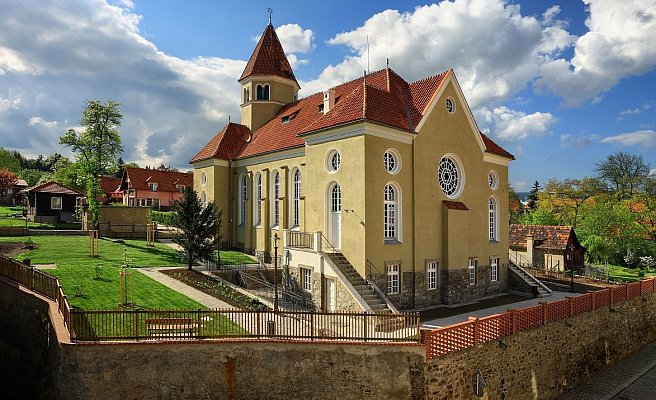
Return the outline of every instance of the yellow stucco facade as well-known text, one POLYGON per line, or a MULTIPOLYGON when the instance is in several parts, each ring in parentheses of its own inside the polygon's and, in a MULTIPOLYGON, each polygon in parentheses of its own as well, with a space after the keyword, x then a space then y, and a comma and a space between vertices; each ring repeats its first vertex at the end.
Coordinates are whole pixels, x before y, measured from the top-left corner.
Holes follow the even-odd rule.
MULTIPOLYGON (((471 300, 507 289, 508 241, 508 165, 513 157, 488 151, 452 70, 429 100, 420 121, 413 121, 409 131, 363 119, 302 134, 303 145, 231 160, 213 159, 194 162, 194 188, 224 211, 223 238, 246 251, 271 251, 273 235, 283 238, 287 231, 308 232, 339 251, 363 278, 376 273, 381 291, 399 291, 402 308, 413 308, 471 300), (300 194, 294 183, 297 169, 300 173, 300 194), (261 197, 257 192, 261 178, 261 197)), ((295 102, 299 87, 296 81, 273 76, 254 76, 240 80, 242 123, 254 132, 273 118, 284 105, 295 102), (269 99, 256 99, 257 85, 269 84, 269 99)), ((312 267, 304 256, 303 268, 312 268, 314 273, 323 273, 323 257, 312 267)))

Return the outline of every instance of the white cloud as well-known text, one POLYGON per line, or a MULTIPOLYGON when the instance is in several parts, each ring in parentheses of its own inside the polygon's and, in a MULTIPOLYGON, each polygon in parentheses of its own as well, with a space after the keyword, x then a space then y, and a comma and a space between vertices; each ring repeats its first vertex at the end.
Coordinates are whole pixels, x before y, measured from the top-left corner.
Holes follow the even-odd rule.
POLYGON ((296 53, 308 53, 315 49, 315 45, 313 41, 314 37, 313 31, 309 29, 303 29, 299 24, 286 24, 276 28, 276 32, 285 51, 287 54, 296 53))
POLYGON ((600 140, 604 143, 617 144, 624 146, 635 146, 652 147, 656 147, 656 131, 652 130, 639 130, 639 131, 624 133, 612 136, 606 137, 600 140))
POLYGON ((619 117, 618 116, 618 120, 623 120, 623 117, 632 115, 636 115, 640 114, 645 111, 649 110, 651 108, 651 104, 649 101, 648 103, 644 103, 641 107, 630 109, 624 110, 618 113, 619 117))
POLYGON ((656 168, 652 168, 654 169, 651 169, 649 175, 652 176, 656 176, 656 168))
POLYGON ((491 133, 494 137, 507 142, 515 142, 524 140, 529 137, 534 136, 541 136, 549 133, 551 126, 557 122, 557 118, 549 113, 537 112, 530 114, 514 110, 502 106, 493 108, 482 107, 474 111, 478 122, 487 127, 487 131, 491 133))
POLYGON ((317 79, 302 83, 305 95, 323 90, 327 87, 361 76, 369 62, 370 70, 377 70, 385 67, 387 57, 390 61, 390 66, 408 80, 412 81, 436 74, 453 67, 471 107, 506 99, 523 89, 530 80, 535 78, 541 64, 569 46, 575 39, 562 28, 563 24, 555 19, 559 10, 552 8, 543 21, 531 16, 521 16, 520 7, 501 0, 458 0, 418 7, 411 12, 402 13, 396 10, 387 10, 372 16, 361 26, 351 31, 340 33, 327 42, 333 45, 345 45, 352 53, 341 62, 327 67, 317 79))
POLYGON ((577 39, 574 46, 574 55, 571 60, 559 59, 550 60, 540 67, 541 77, 536 84, 536 88, 541 89, 547 88, 565 100, 567 106, 576 106, 587 100, 593 100, 605 91, 615 86, 621 79, 631 76, 639 76, 653 69, 656 64, 656 47, 652 45, 656 40, 656 7, 653 0, 628 0, 624 1, 608 0, 584 0, 588 7, 589 15, 585 23, 589 31, 577 39))
POLYGON ((59 136, 77 124, 87 99, 116 100, 124 117, 121 129, 125 151, 122 158, 145 165, 169 164, 182 168, 189 168, 187 162, 227 121, 229 115, 239 119, 239 89, 235 82, 245 65, 245 61, 206 57, 192 60, 184 60, 164 54, 139 33, 140 16, 131 11, 131 1, 116 2, 116 6, 101 0, 84 0, 64 2, 26 0, 18 2, 0 2, 0 15, 13 17, 0 19, 0 109, 0 145, 33 155, 69 152, 58 143, 59 136), (12 136, 6 132, 22 132, 12 136))
POLYGON ((516 192, 523 192, 528 190, 528 185, 526 181, 522 180, 517 180, 513 182, 512 185, 516 192))
POLYGON ((598 135, 594 135, 576 136, 569 134, 560 134, 560 147, 566 148, 574 146, 582 148, 585 147, 591 143, 597 141, 601 137, 598 135))

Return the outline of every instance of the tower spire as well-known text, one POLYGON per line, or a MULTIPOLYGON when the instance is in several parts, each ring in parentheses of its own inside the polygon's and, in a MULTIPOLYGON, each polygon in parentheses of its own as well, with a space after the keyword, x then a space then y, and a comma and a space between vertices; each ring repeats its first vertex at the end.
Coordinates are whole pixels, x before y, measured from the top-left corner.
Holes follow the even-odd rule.
POLYGON ((273 9, 270 7, 268 7, 267 10, 269 14, 269 25, 272 25, 272 17, 273 9))

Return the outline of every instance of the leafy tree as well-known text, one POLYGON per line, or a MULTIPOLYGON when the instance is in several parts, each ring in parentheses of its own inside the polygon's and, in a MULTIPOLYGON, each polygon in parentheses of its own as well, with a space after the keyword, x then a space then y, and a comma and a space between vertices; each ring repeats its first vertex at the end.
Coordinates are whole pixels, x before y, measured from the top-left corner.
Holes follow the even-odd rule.
POLYGON ((81 169, 79 163, 71 162, 66 158, 60 158, 54 166, 54 180, 62 185, 80 190, 84 190, 84 173, 81 169))
POLYGON ((538 208, 524 214, 520 218, 520 223, 524 224, 537 225, 560 225, 555 215, 550 211, 546 209, 542 208, 538 208))
POLYGON ((20 178, 25 180, 28 186, 32 186, 36 185, 40 183, 44 183, 43 178, 50 178, 50 175, 41 171, 34 169, 23 169, 19 174, 20 178))
POLYGON ((540 191, 542 188, 539 184, 537 180, 534 183, 529 195, 528 194, 527 200, 528 198, 528 207, 532 210, 536 208, 538 199, 538 195, 540 191))
POLYGON ((545 187, 547 194, 541 197, 538 204, 540 208, 545 208, 549 210, 553 213, 560 224, 576 227, 581 206, 587 201, 603 191, 602 184, 596 179, 586 177, 582 179, 566 179, 562 181, 558 181, 553 179, 548 182, 545 187))
POLYGON ((11 171, 7 169, 0 169, 0 198, 5 196, 9 189, 11 189, 17 182, 17 176, 11 171))
POLYGON ((650 172, 650 165, 644 161, 642 156, 620 151, 614 154, 609 155, 606 160, 597 163, 595 170, 600 180, 605 183, 607 187, 610 191, 614 191, 617 196, 621 198, 630 198, 639 189, 643 186, 650 172))
POLYGON ((80 122, 84 129, 79 135, 74 129, 69 129, 60 139, 60 143, 71 147, 77 155, 77 160, 81 173, 80 179, 83 183, 86 190, 90 226, 96 226, 98 221, 100 205, 97 199, 97 194, 101 192, 99 178, 100 174, 113 173, 116 168, 116 160, 122 149, 120 133, 118 129, 121 123, 122 115, 119 110, 119 104, 109 100, 104 106, 99 100, 88 100, 80 122))
POLYGON ((58 153, 53 153, 55 154, 50 155, 45 159, 44 164, 45 169, 50 172, 55 172, 56 167, 57 163, 61 160, 68 160, 67 158, 58 153))
POLYGON ((0 169, 5 169, 10 171, 14 173, 18 173, 21 169, 21 165, 19 160, 9 151, 1 147, 0 148, 0 169))
POLYGON ((509 207, 510 217, 511 223, 519 223, 519 219, 522 213, 522 205, 521 200, 519 196, 516 192, 514 188, 509 184, 508 190, 509 202, 509 207))
POLYGON ((174 235, 173 242, 179 245, 181 248, 179 252, 182 258, 187 260, 188 264, 188 269, 191 270, 194 264, 198 261, 207 261, 213 258, 214 250, 218 249, 218 245, 220 240, 218 233, 221 227, 221 223, 222 211, 218 210, 214 202, 210 202, 206 207, 203 207, 197 194, 192 188, 188 187, 184 189, 182 198, 172 204, 171 208, 174 213, 173 224, 180 231, 174 235))

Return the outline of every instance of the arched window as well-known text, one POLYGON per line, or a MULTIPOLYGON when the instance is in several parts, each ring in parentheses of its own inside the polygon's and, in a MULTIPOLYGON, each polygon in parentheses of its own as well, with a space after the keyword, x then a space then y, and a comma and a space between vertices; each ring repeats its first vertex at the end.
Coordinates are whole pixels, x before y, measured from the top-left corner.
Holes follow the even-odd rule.
POLYGON ((243 103, 246 103, 250 101, 250 95, 249 88, 244 88, 243 91, 243 103))
POLYGON ((389 184, 384 187, 384 237, 385 241, 398 241, 398 199, 396 191, 393 185, 389 184))
POLYGON ((256 87, 256 99, 259 100, 269 100, 270 96, 270 88, 269 84, 258 84, 256 87))
POLYGON ((339 185, 335 184, 331 192, 331 212, 341 212, 342 205, 341 202, 341 189, 339 185))
POLYGON ((207 205, 207 197, 206 192, 202 191, 200 197, 202 209, 203 207, 204 209, 207 205))
POLYGON ((276 227, 279 225, 280 215, 280 175, 276 170, 273 174, 273 200, 272 205, 273 209, 272 216, 272 227, 276 227))
POLYGON ((489 208, 489 241, 498 241, 498 236, 497 238, 498 232, 497 227, 498 219, 497 215, 498 209, 496 200, 494 197, 490 197, 488 202, 489 208))
POLYGON ((240 204, 239 202, 240 209, 239 211, 240 219, 239 221, 241 226, 245 225, 246 221, 247 194, 247 178, 244 174, 240 180, 240 204))
POLYGON ((299 169, 294 171, 293 180, 293 206, 292 227, 296 227, 300 226, 300 208, 301 186, 301 173, 299 169))
POLYGON ((254 226, 261 226, 262 206, 262 202, 261 204, 262 196, 262 178, 260 174, 257 174, 255 181, 256 183, 254 201, 255 216, 254 221, 254 226))

